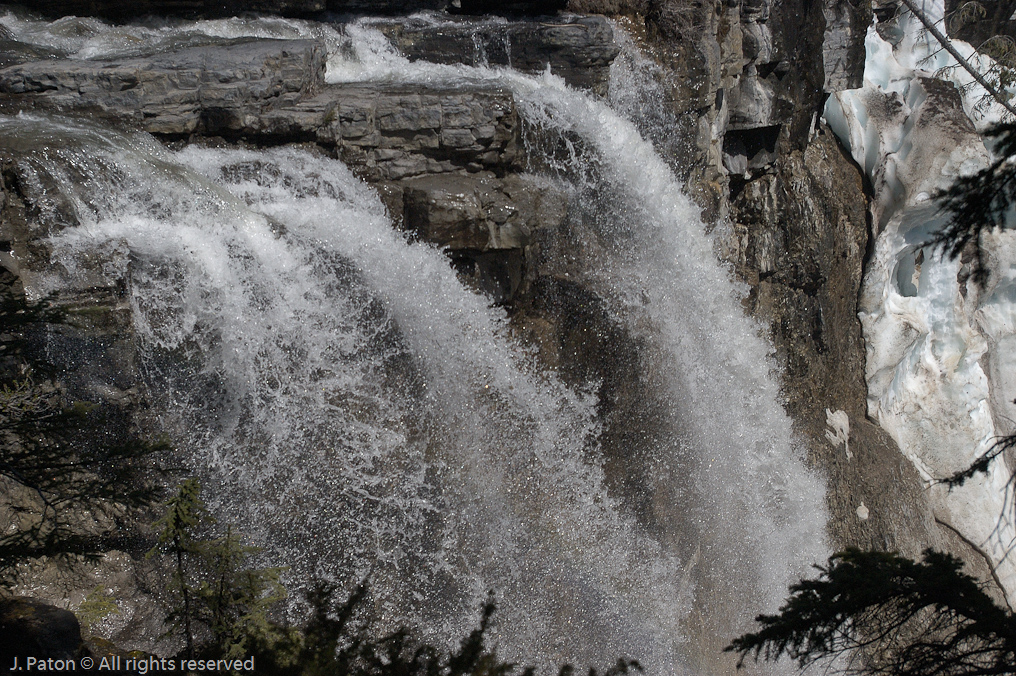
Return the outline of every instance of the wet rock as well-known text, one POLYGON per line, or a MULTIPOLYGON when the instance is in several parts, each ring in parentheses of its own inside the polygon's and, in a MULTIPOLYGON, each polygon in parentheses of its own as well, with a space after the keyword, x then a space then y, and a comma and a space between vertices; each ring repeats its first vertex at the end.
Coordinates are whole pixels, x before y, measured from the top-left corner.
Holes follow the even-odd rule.
POLYGON ((31 598, 16 597, 0 600, 0 655, 7 657, 71 660, 76 659, 81 643, 80 625, 72 612, 31 598))
POLYGON ((435 26, 420 22, 406 23, 388 27, 386 31, 400 51, 412 60, 424 60, 437 63, 464 63, 470 65, 510 66, 524 72, 534 73, 545 71, 548 67, 572 86, 591 90, 602 95, 606 94, 610 66, 620 49, 614 43, 611 24, 603 17, 562 16, 535 21, 463 21, 435 26))
POLYGON ((602 464, 609 489, 639 522, 657 537, 666 540, 668 518, 665 506, 674 495, 667 483, 669 477, 658 452, 661 436, 660 421, 667 418, 666 408, 672 403, 660 400, 651 380, 652 371, 646 362, 644 347, 610 311, 606 302, 582 282, 559 275, 539 273, 513 307, 512 326, 527 343, 536 347, 541 360, 566 382, 577 389, 596 392, 597 413, 603 425, 597 462, 602 464))
POLYGON ((519 130, 518 115, 511 94, 497 88, 453 89, 375 85, 327 85, 315 96, 275 106, 261 115, 246 120, 235 131, 252 138, 273 138, 311 140, 336 149, 341 158, 369 180, 398 179, 430 173, 442 173, 463 169, 474 171, 489 169, 503 174, 516 160, 519 130))
POLYGON ((21 64, 0 70, 0 93, 9 95, 3 103, 7 110, 32 109, 63 112, 76 111, 141 128, 153 133, 180 135, 241 127, 284 94, 306 93, 322 85, 326 54, 322 45, 314 41, 239 40, 226 45, 187 48, 148 57, 110 61, 48 60, 21 64))
POLYGON ((540 226, 534 199, 518 199, 523 191, 535 192, 539 190, 535 184, 524 185, 519 177, 512 177, 506 182, 490 176, 476 177, 456 174, 450 175, 427 176, 402 182, 405 209, 403 217, 404 227, 415 232, 424 239, 452 250, 463 249, 489 250, 520 249, 530 244, 532 230, 540 226))
POLYGON ((66 55, 61 51, 36 45, 32 45, 14 40, 11 36, 0 33, 0 69, 23 63, 45 59, 56 59, 66 55))
POLYGON ((459 273, 498 303, 514 299, 533 273, 527 253, 537 230, 557 228, 563 222, 567 212, 567 198, 563 193, 534 179, 513 175, 500 179, 492 175, 444 174, 400 181, 399 186, 403 198, 402 225, 417 236, 446 249, 459 273))

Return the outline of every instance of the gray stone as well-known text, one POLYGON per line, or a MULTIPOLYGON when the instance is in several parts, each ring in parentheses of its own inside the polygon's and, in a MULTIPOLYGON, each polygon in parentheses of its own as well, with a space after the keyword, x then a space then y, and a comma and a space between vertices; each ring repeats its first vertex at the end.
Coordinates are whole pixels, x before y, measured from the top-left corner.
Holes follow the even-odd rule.
POLYGON ((424 176, 400 181, 397 187, 403 198, 401 218, 402 227, 424 240, 439 245, 447 251, 462 275, 498 302, 515 299, 535 272, 530 268, 528 251, 538 230, 559 228, 567 215, 567 197, 561 192, 535 179, 513 174, 501 179, 489 173, 474 175, 458 173, 424 176))
POLYGON ((21 64, 0 70, 0 93, 9 95, 3 103, 5 109, 36 109, 54 111, 78 111, 161 134, 215 133, 243 126, 285 95, 309 93, 322 84, 326 54, 322 45, 314 41, 238 40, 226 45, 193 47, 151 56, 110 61, 48 60, 21 64))
POLYGON ((49 60, 23 64, 0 70, 0 93, 8 94, 0 104, 5 111, 30 110, 78 112, 161 135, 176 136, 199 134, 244 138, 261 144, 314 141, 335 151, 366 178, 381 180, 466 169, 472 171, 488 169, 503 173, 514 164, 518 145, 518 117, 511 94, 498 88, 458 89, 359 84, 324 85, 325 52, 315 41, 242 40, 223 45, 192 47, 164 54, 111 61, 49 60))
POLYGON ((44 59, 53 59, 65 56, 62 51, 37 45, 28 44, 14 40, 7 30, 6 34, 0 32, 0 69, 22 63, 44 59))
POLYGON ((430 173, 443 173, 463 169, 471 171, 490 170, 503 173, 513 167, 519 145, 518 116, 511 93, 495 88, 469 90, 377 85, 339 84, 326 86, 315 96, 275 106, 259 116, 247 119, 233 131, 252 138, 283 138, 313 140, 327 147, 334 147, 341 158, 369 180, 398 179, 430 173))
POLYGON ((619 52, 610 23, 602 17, 568 15, 540 21, 521 21, 501 22, 461 20, 453 24, 430 25, 422 22, 408 22, 396 25, 388 24, 383 27, 400 51, 412 60, 424 60, 437 63, 464 63, 470 65, 510 66, 524 72, 535 73, 550 69, 571 85, 591 90, 601 95, 606 94, 611 63, 619 52))
POLYGON ((532 232, 539 227, 556 227, 564 217, 563 198, 558 192, 518 176, 512 176, 502 180, 489 175, 477 176, 450 174, 411 179, 401 182, 404 198, 404 227, 415 232, 424 239, 452 250, 471 249, 482 251, 524 248, 530 244, 532 232))
POLYGON ((871 20, 871 8, 862 1, 852 3, 844 0, 824 0, 823 11, 826 21, 822 51, 825 74, 825 92, 832 92, 858 88, 862 86, 865 60, 864 37, 871 20))

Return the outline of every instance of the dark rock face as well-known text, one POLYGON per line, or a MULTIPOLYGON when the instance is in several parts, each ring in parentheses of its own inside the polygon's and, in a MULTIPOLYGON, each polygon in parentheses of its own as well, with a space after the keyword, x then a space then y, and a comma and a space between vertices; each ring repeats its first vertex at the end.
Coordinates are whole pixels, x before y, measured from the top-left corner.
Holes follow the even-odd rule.
MULTIPOLYGON (((957 0, 946 0, 947 30, 950 37, 955 37, 976 46, 997 35, 1016 37, 1016 22, 1013 18, 1016 8, 1015 0, 983 0, 977 4, 984 10, 982 15, 974 6, 964 7, 967 3, 957 0)), ((894 3, 886 3, 895 10, 898 5, 898 1, 894 3)))
MULTIPOLYGON (((71 612, 34 599, 18 597, 0 600, 0 655, 7 657, 72 660, 77 657, 81 644, 80 626, 76 617, 71 612)), ((23 661, 21 667, 26 668, 23 661)))
POLYGON ((491 22, 460 21, 452 25, 432 26, 408 23, 391 26, 386 31, 400 51, 412 60, 424 60, 437 63, 463 63, 471 65, 511 66, 520 71, 532 73, 544 71, 549 66, 552 72, 562 77, 570 84, 602 95, 606 93, 610 66, 619 51, 614 41, 611 24, 602 17, 586 17, 566 16, 537 21, 491 22))
POLYGON ((913 533, 897 533, 888 518, 900 512, 904 503, 920 504, 921 483, 918 476, 884 431, 866 419, 866 387, 864 381, 864 344, 856 307, 868 237, 867 211, 860 173, 844 156, 830 132, 824 130, 806 150, 778 160, 777 171, 732 187, 732 214, 738 274, 750 284, 749 309, 768 324, 781 362, 788 409, 807 438, 814 458, 829 474, 829 501, 834 514, 832 521, 838 544, 882 547, 917 554, 931 529, 928 513, 912 523, 913 533), (849 417, 852 461, 826 438, 827 411, 844 411, 849 417), (856 510, 862 500, 871 514, 867 521, 859 520, 856 510))
POLYGON ((454 0, 449 3, 449 10, 455 12, 477 14, 495 14, 504 16, 527 15, 549 15, 567 7, 567 0, 454 0))
POLYGON ((598 417, 604 423, 600 439, 601 453, 595 460, 602 464, 608 488, 640 525, 667 545, 674 534, 670 520, 673 505, 679 504, 672 469, 661 464, 657 450, 660 446, 662 430, 659 421, 666 419, 668 403, 656 396, 651 373, 644 361, 643 347, 611 313, 605 301, 579 281, 552 274, 551 265, 541 266, 537 260, 535 278, 512 307, 511 320, 517 334, 529 344, 537 347, 541 361, 573 387, 588 388, 595 384, 598 417))
POLYGON ((189 15, 224 16, 246 11, 298 15, 324 11, 327 7, 326 0, 136 0, 132 2, 123 2, 116 0, 38 0, 31 5, 34 10, 55 18, 68 15, 87 16, 99 16, 114 19, 126 19, 154 14, 165 15, 189 15))

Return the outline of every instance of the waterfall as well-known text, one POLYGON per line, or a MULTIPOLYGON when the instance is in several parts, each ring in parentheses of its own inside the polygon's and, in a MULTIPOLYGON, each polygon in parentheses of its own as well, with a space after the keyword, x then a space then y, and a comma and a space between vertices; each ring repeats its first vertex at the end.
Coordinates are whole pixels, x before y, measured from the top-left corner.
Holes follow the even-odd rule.
MULTIPOLYGON (((44 208, 71 210, 76 224, 51 234, 53 270, 29 278, 33 292, 42 293, 98 272, 108 280, 126 277, 147 387, 161 426, 172 435, 181 456, 203 479, 213 511, 265 547, 265 562, 288 565, 291 587, 320 576, 351 586, 369 574, 376 608, 390 627, 407 623, 429 640, 449 641, 469 631, 485 593, 493 589, 500 607, 491 637, 504 658, 541 664, 607 664, 622 655, 640 660, 651 673, 708 673, 730 667, 715 652, 786 596, 786 586, 826 557, 824 487, 806 462, 782 407, 771 349, 739 305, 742 290, 714 255, 714 243, 672 171, 630 121, 549 73, 535 77, 503 69, 409 63, 364 21, 329 33, 329 81, 493 83, 512 91, 530 134, 533 175, 571 191, 570 233, 581 240, 583 259, 574 274, 604 299, 613 317, 639 339, 638 361, 660 407, 639 460, 657 487, 653 530, 638 520, 608 486, 600 463, 604 433, 594 394, 570 387, 512 335, 505 312, 460 282, 442 252, 394 230, 377 195, 338 161, 299 147, 253 150, 189 147, 171 152, 147 135, 121 135, 86 124, 24 115, 0 118, 0 145, 19 157, 20 169, 44 208), (537 156, 541 142, 562 151, 537 156)), ((215 32, 204 23, 160 29, 159 41, 215 32)), ((304 23, 285 22, 286 30, 309 31, 304 23)), ((246 25, 260 35, 269 23, 246 25)))

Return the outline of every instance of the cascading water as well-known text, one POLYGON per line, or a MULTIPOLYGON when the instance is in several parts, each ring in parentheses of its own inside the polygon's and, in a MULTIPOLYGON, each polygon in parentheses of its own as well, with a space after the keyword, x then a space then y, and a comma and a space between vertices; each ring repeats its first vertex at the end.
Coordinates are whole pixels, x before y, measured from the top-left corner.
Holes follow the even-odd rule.
MULTIPOLYGON (((506 658, 542 663, 607 663, 623 655, 639 659, 653 673, 710 673, 730 666, 713 653, 784 598, 787 585, 825 557, 823 486, 806 468, 781 405, 768 347, 739 307, 739 290, 716 260, 696 210, 654 148, 604 103, 570 89, 550 74, 535 78, 504 70, 406 62, 365 23, 326 38, 334 46, 327 78, 440 83, 487 81, 510 89, 532 133, 572 151, 533 162, 532 171, 572 188, 571 231, 585 233, 583 276, 644 346, 640 361, 663 408, 645 470, 660 485, 659 528, 651 536, 605 487, 594 396, 568 388, 512 337, 503 312, 461 284, 439 250, 407 240, 392 228, 376 195, 337 161, 293 148, 256 151, 189 148, 171 153, 147 136, 119 136, 84 125, 24 116, 1 119, 3 144, 17 156, 34 192, 69 200, 79 224, 52 236, 54 273, 33 279, 35 292, 57 287, 84 270, 84 259, 111 248, 130 252, 104 271, 110 278, 127 277, 152 400, 187 461, 202 475, 217 513, 265 546, 268 561, 291 565, 291 585, 319 575, 351 585, 370 573, 377 605, 390 626, 406 622, 434 641, 467 632, 486 590, 495 589, 500 609, 492 637, 506 658)), ((207 23, 185 28, 207 35, 207 23)))

